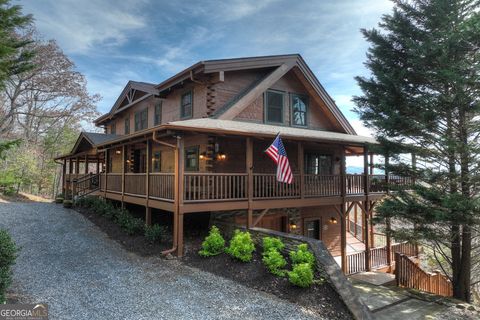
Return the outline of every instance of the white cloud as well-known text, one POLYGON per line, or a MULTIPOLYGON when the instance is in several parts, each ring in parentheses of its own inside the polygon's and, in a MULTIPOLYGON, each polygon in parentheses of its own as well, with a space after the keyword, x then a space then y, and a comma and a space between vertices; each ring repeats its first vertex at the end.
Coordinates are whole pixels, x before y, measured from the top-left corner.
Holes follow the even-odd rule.
POLYGON ((65 0, 59 1, 49 0, 40 2, 30 2, 25 4, 25 11, 34 13, 35 23, 39 30, 50 38, 56 39, 64 50, 70 53, 87 53, 98 46, 109 47, 115 47, 126 42, 133 34, 146 26, 146 21, 141 11, 146 1, 142 0, 127 0, 114 2, 106 0, 65 0))

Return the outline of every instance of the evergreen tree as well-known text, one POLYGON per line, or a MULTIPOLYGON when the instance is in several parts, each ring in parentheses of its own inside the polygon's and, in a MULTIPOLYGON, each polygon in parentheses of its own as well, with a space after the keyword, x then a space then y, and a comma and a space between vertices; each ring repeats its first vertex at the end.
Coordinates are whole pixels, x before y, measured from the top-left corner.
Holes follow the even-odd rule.
POLYGON ((30 15, 23 15, 21 11, 21 6, 15 5, 10 5, 10 0, 0 0, 0 89, 6 80, 15 75, 19 74, 32 68, 30 61, 34 52, 22 50, 24 51, 19 50, 31 42, 22 38, 18 33, 21 29, 25 29, 31 22, 32 18, 30 15))
MULTIPOLYGON (((476 0, 426 0, 404 1, 396 0, 392 14, 384 15, 378 29, 361 30, 370 45, 367 55, 366 67, 372 72, 370 77, 356 77, 364 95, 354 98, 357 113, 367 126, 374 129, 381 144, 380 150, 391 157, 385 168, 390 172, 412 177, 416 182, 412 191, 393 192, 377 209, 377 221, 384 219, 396 221, 392 230, 386 230, 396 237, 418 241, 430 248, 443 270, 452 280, 455 297, 470 302, 471 294, 472 244, 479 221, 478 187, 479 175, 479 160, 480 62, 480 2, 476 0), (420 161, 416 167, 402 157, 407 153, 414 153, 420 161)), ((395 189, 392 181, 390 188, 395 189)))

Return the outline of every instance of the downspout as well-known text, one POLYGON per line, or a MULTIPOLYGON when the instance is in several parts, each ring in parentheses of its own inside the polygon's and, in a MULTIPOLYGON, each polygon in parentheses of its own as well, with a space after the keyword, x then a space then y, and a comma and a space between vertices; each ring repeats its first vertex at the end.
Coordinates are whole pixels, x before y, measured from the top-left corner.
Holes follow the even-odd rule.
MULTIPOLYGON (((174 153, 177 148, 175 145, 167 143, 163 141, 158 140, 156 137, 156 131, 154 131, 152 135, 152 140, 157 143, 174 149, 174 153)), ((172 247, 172 248, 165 250, 161 252, 161 255, 165 256, 174 252, 177 250, 177 245, 175 244, 172 247)), ((172 230, 172 233, 178 235, 178 230, 172 230)), ((174 222, 174 228, 178 229, 178 221, 176 225, 174 222)), ((173 240, 175 239, 172 239, 173 243, 176 243, 177 242, 173 240)), ((172 218, 175 219, 175 217, 172 218)))

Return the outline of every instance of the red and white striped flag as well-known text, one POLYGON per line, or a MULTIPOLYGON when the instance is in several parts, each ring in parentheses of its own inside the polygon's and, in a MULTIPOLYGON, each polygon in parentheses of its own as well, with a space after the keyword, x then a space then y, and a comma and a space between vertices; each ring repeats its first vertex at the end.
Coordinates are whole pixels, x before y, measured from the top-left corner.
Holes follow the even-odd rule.
POLYGON ((287 155, 279 133, 273 142, 265 151, 272 159, 277 165, 277 170, 276 177, 278 182, 283 182, 289 184, 291 184, 293 180, 293 176, 287 155))

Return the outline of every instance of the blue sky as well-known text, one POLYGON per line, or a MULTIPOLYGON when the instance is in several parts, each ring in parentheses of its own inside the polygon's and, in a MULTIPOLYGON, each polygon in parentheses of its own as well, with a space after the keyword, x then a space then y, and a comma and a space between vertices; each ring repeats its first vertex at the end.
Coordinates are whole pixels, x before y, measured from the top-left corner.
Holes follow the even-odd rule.
POLYGON ((392 3, 387 0, 290 1, 280 0, 176 1, 130 0, 117 1, 109 0, 27 0, 14 2, 23 5, 25 13, 33 13, 38 31, 46 39, 55 39, 87 79, 90 93, 100 93, 103 98, 98 106, 101 113, 107 112, 129 79, 157 83, 200 60, 291 53, 300 53, 359 133, 368 135, 368 130, 362 127, 355 114, 351 112, 353 105, 350 100, 352 96, 360 93, 353 76, 367 74, 363 64, 368 46, 359 30, 376 26, 382 14, 391 13, 392 3))

